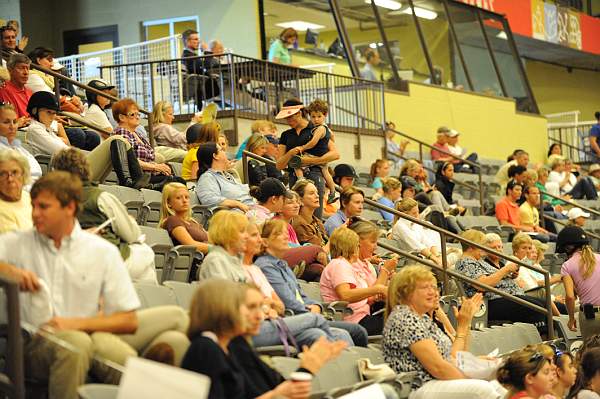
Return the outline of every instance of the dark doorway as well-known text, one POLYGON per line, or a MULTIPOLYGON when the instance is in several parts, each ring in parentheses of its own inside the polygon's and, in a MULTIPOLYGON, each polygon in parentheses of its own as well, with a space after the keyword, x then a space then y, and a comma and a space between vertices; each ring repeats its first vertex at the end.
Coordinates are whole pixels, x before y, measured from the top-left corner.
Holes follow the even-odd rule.
POLYGON ((111 25, 107 26, 97 27, 92 28, 73 30, 63 32, 63 39, 64 55, 66 56, 80 53, 79 52, 79 46, 82 45, 103 42, 112 42, 112 47, 116 47, 119 45, 118 30, 118 25, 111 25))

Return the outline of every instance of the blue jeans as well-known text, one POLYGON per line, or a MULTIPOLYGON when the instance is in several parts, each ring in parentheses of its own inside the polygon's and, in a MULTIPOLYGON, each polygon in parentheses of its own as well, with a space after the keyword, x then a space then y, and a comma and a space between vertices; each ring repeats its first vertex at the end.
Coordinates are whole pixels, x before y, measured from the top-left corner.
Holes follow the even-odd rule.
MULTIPOLYGON (((332 341, 341 340, 348 342, 349 346, 353 346, 353 341, 349 333, 344 330, 337 328, 330 328, 330 326, 323 316, 310 312, 302 314, 283 318, 285 322, 300 348, 304 345, 309 346, 318 339, 323 336, 332 341)), ((252 339, 255 347, 278 345, 282 344, 279 332, 274 322, 267 320, 263 320, 259 334, 252 339)))
POLYGON ((355 346, 367 347, 368 343, 368 334, 366 329, 362 326, 356 323, 347 322, 339 321, 330 321, 329 324, 335 330, 341 329, 346 331, 350 336, 355 346))

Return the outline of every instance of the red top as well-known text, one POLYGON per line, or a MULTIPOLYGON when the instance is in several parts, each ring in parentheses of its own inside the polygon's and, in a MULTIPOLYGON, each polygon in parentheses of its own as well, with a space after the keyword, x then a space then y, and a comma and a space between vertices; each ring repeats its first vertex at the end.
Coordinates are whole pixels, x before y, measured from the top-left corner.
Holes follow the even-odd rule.
POLYGON ((444 151, 449 152, 449 148, 446 144, 442 145, 437 142, 436 142, 431 146, 435 147, 433 148, 431 149, 431 159, 435 161, 441 158, 446 158, 450 156, 448 155, 440 152, 435 149, 434 148, 438 148, 439 149, 444 151))
POLYGON ((515 226, 520 226, 520 215, 519 206, 517 203, 513 203, 509 201, 508 197, 504 197, 496 204, 495 211, 496 217, 499 222, 506 221, 511 224, 515 226))
POLYGON ((528 395, 526 391, 521 391, 512 396, 510 399, 519 399, 523 398, 528 397, 528 395))
POLYGON ((29 116, 26 110, 28 102, 32 94, 31 90, 25 87, 22 89, 20 89, 10 81, 7 81, 4 86, 5 87, 0 88, 0 101, 10 103, 15 107, 18 117, 29 116))

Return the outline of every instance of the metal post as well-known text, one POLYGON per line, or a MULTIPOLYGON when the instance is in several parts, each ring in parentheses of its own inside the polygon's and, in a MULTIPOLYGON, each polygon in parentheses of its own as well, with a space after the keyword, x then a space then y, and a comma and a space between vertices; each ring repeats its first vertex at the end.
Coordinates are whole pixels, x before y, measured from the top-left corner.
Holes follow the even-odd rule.
POLYGON ((434 70, 433 65, 427 44, 426 44, 424 35, 421 28, 418 18, 414 12, 414 7, 413 0, 408 0, 408 2, 412 11, 413 20, 415 24, 419 38, 429 69, 431 82, 434 82, 434 70))
POLYGON ((483 23, 483 19, 481 15, 481 11, 478 9, 474 12, 476 12, 481 29, 493 64, 494 69, 497 75, 500 86, 505 97, 509 97, 509 95, 505 85, 495 56, 493 51, 492 46, 483 23))
POLYGON ((244 151, 242 153, 242 160, 243 174, 244 180, 246 184, 249 184, 249 180, 248 165, 247 166, 248 158, 247 153, 248 152, 244 151))
POLYGON ((337 0, 329 0, 330 7, 332 11, 338 32, 346 53, 350 68, 353 76, 356 77, 360 77, 360 70, 357 63, 351 42, 345 27, 345 23, 343 20, 343 16, 337 0))
POLYGON ((550 277, 549 273, 544 273, 545 296, 546 302, 547 317, 548 339, 554 339, 555 337, 553 320, 551 292, 550 277))
POLYGON ((381 17, 379 12, 378 7, 375 3, 375 0, 371 0, 371 4, 380 35, 386 52, 390 61, 394 80, 398 85, 401 80, 399 76, 399 72, 398 67, 395 61, 389 45, 381 17))
POLYGON ((444 234, 440 234, 441 241, 440 242, 441 248, 441 252, 443 271, 442 278, 443 276, 443 291, 444 295, 448 294, 448 286, 449 282, 448 275, 447 270, 448 272, 447 252, 446 243, 446 235, 444 234))
POLYGON ((472 82, 469 71, 467 67, 467 63, 465 61, 460 45, 449 10, 448 3, 447 5, 447 0, 441 0, 444 7, 448 21, 451 37, 454 41, 459 58, 462 65, 465 76, 468 84, 470 88, 473 92, 475 89, 472 82))

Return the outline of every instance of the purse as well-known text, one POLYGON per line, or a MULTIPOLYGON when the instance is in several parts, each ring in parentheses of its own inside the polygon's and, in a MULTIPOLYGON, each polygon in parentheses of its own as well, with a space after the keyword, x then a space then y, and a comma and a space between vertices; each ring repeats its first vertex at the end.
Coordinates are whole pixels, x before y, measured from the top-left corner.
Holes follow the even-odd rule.
POLYGON ((358 365, 358 369, 361 381, 372 380, 380 380, 390 378, 395 376, 396 374, 390 367, 388 364, 384 363, 375 365, 371 363, 371 360, 367 358, 362 358, 357 361, 358 365))

